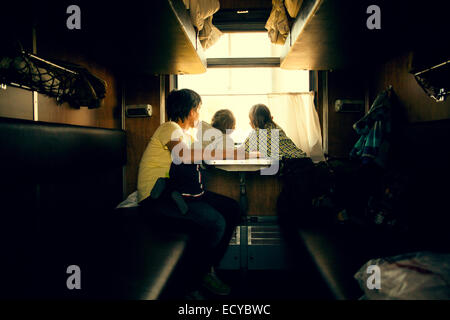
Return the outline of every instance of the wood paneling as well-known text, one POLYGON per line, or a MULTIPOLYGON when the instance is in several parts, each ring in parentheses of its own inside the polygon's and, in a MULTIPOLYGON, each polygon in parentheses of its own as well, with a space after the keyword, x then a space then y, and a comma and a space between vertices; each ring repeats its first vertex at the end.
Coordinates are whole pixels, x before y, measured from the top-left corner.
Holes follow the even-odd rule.
MULTIPOLYGON (((115 59, 114 63, 118 65, 127 74, 144 74, 148 75, 159 74, 197 74, 206 72, 206 59, 190 17, 181 0, 167 0, 163 1, 141 1, 129 5, 111 4, 111 16, 104 18, 109 25, 98 24, 99 36, 104 34, 109 38, 100 40, 111 52, 115 59), (121 34, 120 40, 115 34, 121 34)), ((95 10, 100 15, 104 8, 96 6, 95 10)))
POLYGON ((127 135, 127 155, 126 178, 126 189, 125 194, 127 195, 133 192, 137 189, 137 179, 139 163, 143 153, 153 134, 160 124, 160 76, 144 76, 131 79, 126 79, 125 86, 125 105, 136 104, 152 104, 152 116, 144 118, 125 118, 125 128, 127 135))
POLYGON ((261 176, 259 172, 247 173, 247 191, 249 203, 248 215, 267 216, 274 216, 277 214, 276 207, 276 203, 281 190, 281 185, 277 176, 261 176))
POLYGON ((49 30, 43 29, 38 35, 38 56, 42 56, 47 58, 60 60, 80 65, 96 76, 106 81, 107 85, 106 96, 102 101, 101 106, 95 109, 90 109, 83 107, 79 109, 71 107, 66 103, 58 106, 55 99, 40 95, 38 100, 39 112, 39 120, 44 121, 77 125, 91 126, 96 127, 121 129, 121 102, 120 89, 118 86, 118 78, 110 68, 106 67, 97 61, 93 61, 88 52, 89 49, 79 44, 82 39, 76 38, 62 39, 56 42, 52 39, 52 35, 48 34, 49 30))
MULTIPOLYGON (((108 86, 106 96, 99 109, 89 109, 85 108, 77 109, 72 108, 65 104, 57 107, 56 100, 40 94, 38 98, 38 119, 43 121, 108 128, 120 128, 121 119, 120 106, 120 96, 118 86, 118 78, 112 69, 103 63, 109 52, 104 52, 103 57, 94 58, 92 43, 88 34, 91 30, 88 24, 82 24, 82 30, 68 30, 66 26, 67 15, 66 11, 68 4, 63 2, 56 4, 45 3, 15 4, 10 4, 11 10, 4 8, 8 16, 7 25, 2 29, 12 39, 4 39, 5 43, 11 41, 20 40, 26 51, 32 52, 32 30, 34 25, 36 32, 36 41, 37 55, 50 60, 55 59, 81 65, 97 76, 105 80, 108 86)), ((24 100, 28 100, 28 94, 24 93, 23 97, 13 96, 13 106, 19 111, 24 100)), ((29 110, 25 113, 20 112, 14 116, 29 119, 29 110)), ((82 15, 85 19, 90 14, 85 10, 86 15, 82 15)), ((31 110, 33 110, 30 98, 31 110)))
MULTIPOLYGON (((248 200, 248 215, 261 216, 274 216, 277 214, 276 207, 276 203, 281 189, 281 185, 277 176, 261 176, 259 172, 250 172, 246 174, 246 188, 248 200)), ((205 173, 205 186, 207 190, 218 193, 236 200, 239 201, 240 197, 240 191, 239 172, 229 172, 213 168, 209 168, 205 173)))
POLYGON ((328 124, 329 156, 334 157, 347 157, 358 137, 351 126, 362 117, 363 113, 337 113, 334 109, 335 99, 351 99, 364 100, 366 89, 369 94, 369 108, 377 95, 391 85, 398 98, 399 106, 410 122, 416 122, 446 119, 450 118, 450 100, 438 103, 426 95, 422 88, 418 85, 413 75, 409 73, 412 56, 412 52, 408 51, 393 57, 385 62, 364 70, 340 70, 329 72, 329 103, 328 124))
POLYGON ((240 189, 239 180, 239 176, 238 172, 229 172, 211 167, 209 167, 204 173, 205 188, 210 191, 226 196, 239 201, 240 189))
MULTIPOLYGON (((49 122, 105 128, 111 128, 120 129, 121 113, 120 95, 118 91, 116 78, 112 72, 101 66, 84 59, 81 55, 62 54, 54 53, 52 57, 81 65, 97 76, 101 78, 107 82, 107 91, 106 96, 103 100, 100 107, 95 109, 90 109, 83 107, 79 109, 70 107, 67 103, 61 105, 57 105, 56 100, 43 94, 38 94, 38 120, 49 122)), ((7 90, 0 90, 0 116, 33 120, 33 115, 32 92, 24 89, 20 89, 9 86, 7 90)), ((51 48, 41 46, 43 52, 51 50, 51 48)))
MULTIPOLYGON (((112 74, 105 70, 90 67, 89 70, 97 76, 106 81, 108 86, 106 96, 103 100, 100 107, 95 109, 89 109, 86 107, 76 108, 70 107, 67 102, 61 105, 57 105, 56 100, 52 98, 39 94, 38 100, 39 112, 39 120, 50 122, 106 128, 120 129, 121 125, 121 110, 120 95, 118 91, 116 80, 112 74)), ((79 63, 81 66, 86 64, 79 63)))
POLYGON ((341 99, 364 100, 365 92, 365 84, 367 81, 367 73, 359 70, 354 70, 342 71, 337 71, 329 72, 328 79, 328 95, 329 99, 328 114, 328 149, 330 157, 348 157, 350 150, 356 142, 358 137, 352 126, 357 121, 365 114, 363 112, 357 113, 336 113, 334 104, 337 99, 341 99))
POLYGON ((426 94, 416 81, 413 75, 409 73, 409 69, 413 55, 412 50, 392 58, 385 63, 377 66, 372 71, 370 85, 370 102, 372 103, 378 93, 385 89, 387 86, 392 85, 394 91, 410 122, 417 122, 446 119, 450 118, 450 98, 443 102, 436 102, 426 94))
POLYGON ((447 43, 441 39, 448 38, 448 24, 445 10, 439 9, 443 6, 441 1, 431 0, 424 3, 415 1, 367 0, 304 0, 298 16, 291 28, 291 32, 285 43, 281 57, 281 67, 288 69, 304 69, 323 70, 365 67, 369 67, 376 61, 380 61, 398 54, 404 49, 413 47, 434 48, 447 43), (381 11, 381 24, 380 29, 370 29, 367 25, 367 20, 371 15, 366 13, 370 5, 377 5, 381 11))
POLYGON ((288 69, 325 70, 343 68, 360 65, 362 61, 371 51, 365 51, 365 44, 368 36, 372 38, 370 34, 363 37, 360 32, 365 28, 364 13, 367 7, 362 6, 360 2, 345 0, 304 0, 298 15, 291 27, 290 33, 283 47, 281 57, 281 68, 288 69))

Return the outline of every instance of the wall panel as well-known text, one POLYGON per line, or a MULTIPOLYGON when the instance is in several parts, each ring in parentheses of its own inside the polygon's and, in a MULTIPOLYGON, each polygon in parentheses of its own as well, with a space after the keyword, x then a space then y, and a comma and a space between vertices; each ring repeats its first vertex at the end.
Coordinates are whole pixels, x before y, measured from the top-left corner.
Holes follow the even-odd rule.
POLYGON ((119 129, 121 126, 121 100, 119 83, 120 83, 119 77, 109 68, 101 63, 101 61, 94 61, 89 54, 89 48, 80 44, 83 38, 63 38, 56 42, 53 39, 54 35, 50 34, 48 30, 44 29, 37 33, 37 48, 38 56, 45 57, 50 60, 54 59, 76 64, 80 65, 96 76, 106 81, 107 85, 106 92, 106 96, 103 100, 100 107, 95 109, 90 109, 83 107, 79 109, 71 107, 67 103, 57 106, 56 99, 47 97, 43 95, 39 95, 39 120, 44 121, 107 128, 112 128, 119 129))
POLYGON ((432 98, 428 97, 416 81, 413 75, 409 73, 410 64, 413 58, 413 53, 409 51, 394 57, 382 64, 378 65, 371 70, 372 74, 370 84, 370 101, 372 102, 378 93, 385 89, 387 86, 392 85, 393 89, 399 100, 401 107, 403 107, 410 122, 419 122, 446 119, 450 118, 450 97, 443 102, 435 102, 432 98))
POLYGON ((365 84, 367 81, 367 72, 358 70, 341 70, 329 72, 328 78, 328 98, 329 102, 328 109, 328 149, 330 157, 347 157, 351 149, 356 142, 358 137, 352 126, 357 121, 365 114, 363 112, 349 113, 340 113, 335 111, 335 101, 339 99, 364 100, 365 94, 365 84))
POLYGON ((144 76, 131 79, 126 79, 125 86, 125 105, 136 104, 152 104, 152 116, 144 118, 125 118, 125 128, 127 135, 127 152, 126 181, 126 196, 137 189, 137 179, 139 163, 143 153, 153 134, 160 124, 160 76, 144 76))
MULTIPOLYGON (((248 172, 246 175, 246 189, 248 201, 248 215, 259 216, 277 216, 276 202, 281 191, 281 183, 277 176, 261 176, 259 172, 248 172)), ((209 168, 205 173, 205 186, 207 190, 232 198, 239 202, 240 196, 240 187, 239 172, 229 172, 219 169, 209 168)))

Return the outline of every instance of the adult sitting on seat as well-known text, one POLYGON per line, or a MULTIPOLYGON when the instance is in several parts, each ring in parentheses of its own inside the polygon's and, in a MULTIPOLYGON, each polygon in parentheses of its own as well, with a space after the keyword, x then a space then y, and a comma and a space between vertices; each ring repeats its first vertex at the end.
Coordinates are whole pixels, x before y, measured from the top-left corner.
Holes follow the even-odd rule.
MULTIPOLYGON (((190 149, 191 142, 186 130, 195 127, 198 121, 201 104, 201 97, 195 92, 189 89, 173 90, 168 96, 166 108, 169 121, 160 125, 152 137, 140 161, 138 177, 138 200, 144 214, 152 221, 162 218, 171 220, 173 224, 192 235, 193 239, 193 255, 189 260, 190 267, 183 268, 190 271, 187 277, 191 280, 188 289, 193 291, 196 283, 202 281, 204 287, 213 293, 223 295, 230 293, 230 288, 216 277, 212 267, 218 264, 224 255, 240 217, 240 209, 238 204, 235 200, 204 190, 201 179, 200 165, 193 162, 199 160, 221 159, 225 157, 225 149, 223 153, 215 151, 204 153, 202 149, 190 149), (187 205, 188 209, 183 215, 175 201, 163 195, 155 199, 150 196, 157 180, 161 178, 166 178, 174 172, 174 166, 180 174, 169 178, 169 189, 178 189, 187 205)), ((234 160, 239 157, 236 150, 233 155, 234 160)))

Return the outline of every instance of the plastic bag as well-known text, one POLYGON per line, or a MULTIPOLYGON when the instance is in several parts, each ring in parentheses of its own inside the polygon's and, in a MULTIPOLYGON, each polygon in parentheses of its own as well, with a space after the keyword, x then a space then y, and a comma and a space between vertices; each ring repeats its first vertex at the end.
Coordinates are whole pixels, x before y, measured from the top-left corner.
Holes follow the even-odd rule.
POLYGON ((416 252, 387 258, 373 259, 368 262, 354 275, 365 294, 364 299, 377 300, 431 300, 450 299, 450 254, 426 252, 416 252), (370 265, 375 265, 379 267, 380 275, 380 288, 369 289, 368 280, 371 282, 373 273, 368 271, 370 265))

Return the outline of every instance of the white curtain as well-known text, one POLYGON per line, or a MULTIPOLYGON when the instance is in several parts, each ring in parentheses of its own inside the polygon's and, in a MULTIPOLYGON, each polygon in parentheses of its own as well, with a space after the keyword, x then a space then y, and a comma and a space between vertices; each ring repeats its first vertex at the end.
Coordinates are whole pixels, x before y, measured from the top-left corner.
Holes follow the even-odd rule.
POLYGON ((298 93, 268 94, 268 107, 270 108, 274 121, 279 124, 289 138, 315 162, 317 162, 325 160, 322 145, 322 140, 320 124, 317 112, 314 105, 314 92, 298 93))

